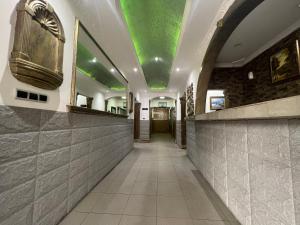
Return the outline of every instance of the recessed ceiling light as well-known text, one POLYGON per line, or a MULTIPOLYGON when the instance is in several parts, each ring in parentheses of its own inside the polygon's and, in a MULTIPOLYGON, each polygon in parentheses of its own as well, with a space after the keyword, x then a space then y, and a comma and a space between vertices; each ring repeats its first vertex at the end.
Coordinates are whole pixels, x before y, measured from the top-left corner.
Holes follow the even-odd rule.
POLYGON ((161 96, 160 99, 165 99, 165 97, 161 96))
POLYGON ((135 71, 133 72, 138 72, 138 69, 136 68, 132 69, 135 71))
POLYGON ((92 62, 94 63, 98 62, 97 61, 96 57, 92 59, 92 62))
POLYGON ((155 58, 156 63, 159 59, 158 57, 155 57, 155 58))
POLYGON ((116 69, 112 68, 110 70, 112 73, 116 71, 114 70, 116 69))
POLYGON ((176 68, 176 71, 179 72, 180 70, 180 68, 176 68))

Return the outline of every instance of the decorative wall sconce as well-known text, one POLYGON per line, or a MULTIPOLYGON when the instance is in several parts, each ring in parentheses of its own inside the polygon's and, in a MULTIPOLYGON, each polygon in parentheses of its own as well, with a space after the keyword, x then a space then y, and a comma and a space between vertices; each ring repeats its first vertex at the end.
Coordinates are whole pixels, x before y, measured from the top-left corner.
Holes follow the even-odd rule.
POLYGON ((249 80, 253 80, 254 78, 254 73, 252 71, 248 73, 248 78, 249 80))
POLYGON ((44 0, 20 0, 17 7, 17 20, 15 30, 15 34, 13 50, 11 54, 10 63, 11 70, 16 79, 40 88, 52 90, 57 88, 63 83, 63 74, 62 70, 63 64, 63 55, 65 39, 63 27, 59 19, 51 5, 44 0))

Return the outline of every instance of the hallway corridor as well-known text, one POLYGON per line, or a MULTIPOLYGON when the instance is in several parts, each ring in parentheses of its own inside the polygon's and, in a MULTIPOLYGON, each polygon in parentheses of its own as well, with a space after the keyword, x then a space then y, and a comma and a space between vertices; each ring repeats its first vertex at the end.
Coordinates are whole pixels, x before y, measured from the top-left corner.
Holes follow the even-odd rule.
POLYGON ((154 135, 151 143, 135 143, 135 147, 133 151, 86 196, 62 222, 60 225, 236 225, 238 224, 216 196, 210 189, 187 157, 185 151, 180 149, 174 144, 172 139, 167 135, 154 135))

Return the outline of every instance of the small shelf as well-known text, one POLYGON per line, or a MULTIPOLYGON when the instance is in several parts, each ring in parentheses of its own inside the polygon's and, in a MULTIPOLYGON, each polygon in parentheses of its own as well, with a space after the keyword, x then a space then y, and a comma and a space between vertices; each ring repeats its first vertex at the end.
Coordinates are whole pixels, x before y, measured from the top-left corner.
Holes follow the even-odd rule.
POLYGON ((294 118, 300 118, 300 96, 291 97, 285 98, 254 104, 227 109, 222 110, 210 113, 196 115, 194 120, 203 120, 201 121, 210 120, 239 120, 244 119, 248 120, 255 119, 272 119, 289 118, 287 119, 294 118))
POLYGON ((107 116, 123 118, 128 118, 128 115, 124 115, 116 114, 108 112, 92 109, 85 108, 76 106, 67 105, 69 112, 74 113, 86 114, 93 115, 98 115, 107 116))

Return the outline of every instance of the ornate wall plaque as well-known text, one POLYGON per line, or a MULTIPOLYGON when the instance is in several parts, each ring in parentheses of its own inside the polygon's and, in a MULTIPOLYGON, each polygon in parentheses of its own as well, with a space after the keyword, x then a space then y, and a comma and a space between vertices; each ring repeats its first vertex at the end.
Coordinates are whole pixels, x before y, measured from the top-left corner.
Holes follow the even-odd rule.
POLYGON ((63 28, 59 19, 51 6, 44 0, 22 0, 18 3, 17 10, 17 18, 13 50, 11 54, 10 63, 10 67, 13 75, 19 80, 40 88, 53 90, 57 88, 62 84, 63 80, 62 65, 63 67, 63 54, 65 39, 63 28))
POLYGON ((187 106, 187 116, 190 117, 194 116, 194 105, 193 90, 193 82, 187 89, 187 102, 186 100, 187 106))

